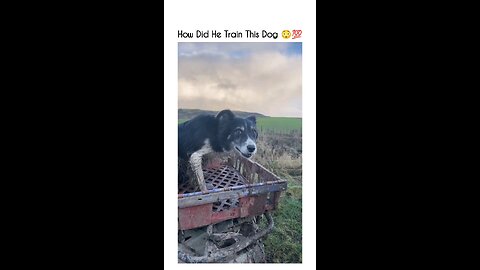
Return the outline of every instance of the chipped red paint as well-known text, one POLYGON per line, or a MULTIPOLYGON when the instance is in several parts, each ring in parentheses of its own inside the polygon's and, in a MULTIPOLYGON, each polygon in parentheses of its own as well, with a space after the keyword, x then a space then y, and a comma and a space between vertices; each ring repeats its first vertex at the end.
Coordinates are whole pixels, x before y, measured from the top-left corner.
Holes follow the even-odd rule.
POLYGON ((218 212, 213 212, 213 204, 208 204, 179 209, 179 228, 182 230, 192 229, 218 223, 227 220, 236 218, 260 215, 267 211, 273 210, 274 206, 267 204, 267 194, 259 196, 245 197, 240 199, 239 207, 229 209, 218 212))
POLYGON ((211 218, 212 224, 213 224, 221 222, 227 220, 240 217, 240 208, 235 208, 228 210, 224 210, 220 212, 218 212, 212 213, 212 220, 211 218))
POLYGON ((266 202, 267 198, 267 194, 263 194, 263 195, 241 198, 246 200, 241 201, 241 217, 254 216, 263 214, 265 211, 266 202))
POLYGON ((211 224, 211 220, 212 204, 206 204, 204 205, 200 205, 187 208, 179 209, 179 230, 186 230, 200 227, 205 226, 211 224))

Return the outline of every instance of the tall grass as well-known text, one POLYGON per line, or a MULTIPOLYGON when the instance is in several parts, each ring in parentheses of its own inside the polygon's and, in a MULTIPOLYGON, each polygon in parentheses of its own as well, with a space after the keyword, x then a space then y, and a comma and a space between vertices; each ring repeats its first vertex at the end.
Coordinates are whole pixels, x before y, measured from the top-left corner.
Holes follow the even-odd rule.
POLYGON ((281 178, 288 181, 288 186, 287 191, 283 193, 279 203, 279 207, 274 212, 275 230, 268 236, 264 242, 267 261, 271 263, 302 263, 302 139, 300 130, 293 130, 286 133, 279 133, 275 131, 261 132, 257 142, 258 152, 255 156, 255 161, 261 164, 281 178))

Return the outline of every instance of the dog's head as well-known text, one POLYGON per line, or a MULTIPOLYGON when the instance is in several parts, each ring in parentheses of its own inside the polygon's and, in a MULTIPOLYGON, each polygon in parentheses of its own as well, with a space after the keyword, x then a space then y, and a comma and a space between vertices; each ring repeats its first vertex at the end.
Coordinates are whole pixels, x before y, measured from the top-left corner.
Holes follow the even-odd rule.
POLYGON ((256 142, 258 135, 256 127, 256 119, 254 115, 246 118, 241 118, 237 117, 229 110, 223 110, 217 114, 216 118, 218 122, 218 128, 219 136, 223 149, 227 151, 234 149, 246 158, 252 157, 257 152, 256 142))

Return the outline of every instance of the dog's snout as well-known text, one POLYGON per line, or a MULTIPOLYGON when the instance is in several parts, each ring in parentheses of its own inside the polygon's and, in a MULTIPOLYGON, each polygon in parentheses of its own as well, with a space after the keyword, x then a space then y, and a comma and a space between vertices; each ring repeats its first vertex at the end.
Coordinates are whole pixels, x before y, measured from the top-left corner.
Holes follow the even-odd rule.
POLYGON ((248 145, 247 148, 249 152, 254 152, 256 148, 255 145, 248 145))

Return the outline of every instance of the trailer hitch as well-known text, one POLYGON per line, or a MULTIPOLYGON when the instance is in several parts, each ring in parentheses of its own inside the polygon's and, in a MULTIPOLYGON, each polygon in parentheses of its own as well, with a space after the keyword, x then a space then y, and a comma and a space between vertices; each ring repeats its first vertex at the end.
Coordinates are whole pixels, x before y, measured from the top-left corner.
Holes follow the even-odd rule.
MULTIPOLYGON (((249 246, 272 231, 274 227, 274 222, 271 214, 267 212, 265 215, 268 222, 268 226, 264 229, 251 236, 243 238, 242 240, 237 240, 240 238, 233 237, 237 242, 228 247, 220 249, 212 253, 206 252, 205 256, 193 256, 189 255, 182 251, 178 250, 178 258, 183 261, 187 263, 208 263, 217 262, 228 257, 233 255, 249 246)), ((236 232, 230 236, 236 235, 236 232)))

